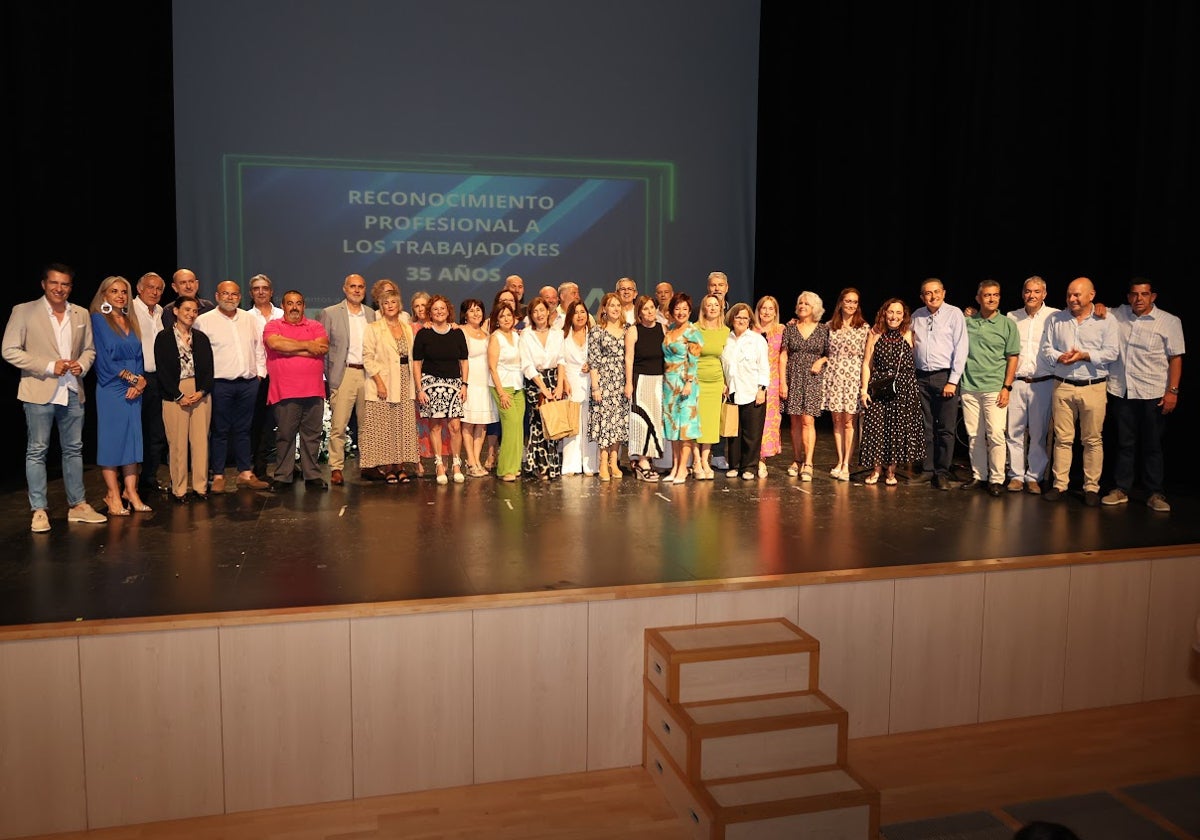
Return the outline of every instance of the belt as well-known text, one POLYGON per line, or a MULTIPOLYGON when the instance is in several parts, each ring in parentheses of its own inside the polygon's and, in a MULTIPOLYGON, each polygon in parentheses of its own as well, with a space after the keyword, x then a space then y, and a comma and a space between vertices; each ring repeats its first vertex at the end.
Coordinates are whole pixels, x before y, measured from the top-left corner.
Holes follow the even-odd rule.
POLYGON ((1059 382, 1079 387, 1094 385, 1106 382, 1107 377, 1083 380, 1078 380, 1070 379, 1054 376, 1053 378, 1059 382))
POLYGON ((363 364, 355 364, 349 363, 345 366, 348 368, 361 370, 365 369, 363 364))
POLYGON ((1056 377, 1049 375, 1043 375, 1045 376, 1025 377, 1018 376, 1014 378, 1020 381, 1031 384, 1046 381, 1056 377))
POLYGON ((949 368, 944 369, 930 370, 924 370, 918 369, 914 372, 919 376, 930 376, 936 374, 951 372, 949 368))

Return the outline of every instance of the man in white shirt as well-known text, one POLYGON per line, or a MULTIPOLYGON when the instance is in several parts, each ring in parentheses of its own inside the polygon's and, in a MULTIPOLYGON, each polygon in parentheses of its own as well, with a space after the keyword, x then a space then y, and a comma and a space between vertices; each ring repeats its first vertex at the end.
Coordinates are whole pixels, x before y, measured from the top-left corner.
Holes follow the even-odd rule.
MULTIPOLYGON (((261 479, 266 480, 268 464, 275 452, 275 431, 274 410, 267 402, 269 383, 269 375, 260 380, 251 426, 252 468, 255 475, 261 479)), ((283 309, 273 303, 273 283, 266 274, 258 274, 249 279, 251 306, 247 311, 255 317, 261 338, 265 326, 268 321, 284 317, 283 309)))
MULTIPOLYGON (((334 485, 344 485, 345 448, 349 423, 352 413, 360 425, 365 409, 365 377, 363 361, 363 336, 367 326, 376 319, 375 310, 364 304, 366 289, 365 279, 359 274, 350 274, 345 279, 343 286, 344 300, 322 310, 316 319, 324 328, 329 338, 329 348, 325 358, 325 373, 331 417, 329 440, 329 463, 331 470, 330 482, 334 485)), ((370 480, 369 476, 360 470, 362 480, 370 480)))
POLYGON ((265 356, 259 324, 255 316, 239 308, 241 294, 239 285, 233 281, 224 281, 217 285, 217 307, 196 318, 194 326, 208 337, 212 346, 214 369, 210 439, 210 471, 212 475, 210 493, 225 493, 225 470, 231 448, 237 471, 237 486, 263 490, 269 485, 254 475, 250 432, 260 379, 266 375, 265 356))
POLYGON ((159 304, 166 285, 159 273, 147 272, 138 280, 135 296, 131 304, 132 314, 137 319, 143 352, 146 386, 142 396, 143 458, 139 480, 139 494, 143 497, 159 493, 158 471, 168 449, 162 413, 161 392, 155 372, 154 342, 157 335, 163 328, 163 307, 159 304))
POLYGON ((1117 360, 1109 366, 1107 386, 1108 398, 1116 419, 1117 449, 1114 475, 1115 487, 1100 500, 1107 506, 1126 503, 1136 479, 1148 494, 1147 506, 1158 513, 1172 510, 1163 493, 1164 459, 1162 445, 1167 416, 1173 412, 1177 404, 1185 343, 1180 318, 1155 307, 1156 295, 1149 280, 1141 277, 1131 280, 1126 303, 1110 312, 1120 327, 1120 352, 1117 360), (1140 475, 1135 469, 1139 447, 1141 451, 1140 475))
POLYGON ((1008 491, 1040 494, 1049 463, 1048 439, 1054 388, 1053 365, 1039 353, 1048 317, 1060 310, 1044 303, 1047 290, 1045 281, 1039 276, 1030 276, 1022 286, 1023 308, 1009 312, 1006 316, 1017 324, 1021 347, 1016 374, 1009 398, 1006 440, 1008 452, 1008 491))

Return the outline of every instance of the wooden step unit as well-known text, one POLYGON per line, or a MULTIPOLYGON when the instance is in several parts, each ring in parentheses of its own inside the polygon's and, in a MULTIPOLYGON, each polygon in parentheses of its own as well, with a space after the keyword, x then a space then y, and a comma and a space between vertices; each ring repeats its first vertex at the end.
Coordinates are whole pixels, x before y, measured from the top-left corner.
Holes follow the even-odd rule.
POLYGON ((645 682, 644 723, 688 778, 706 780, 842 764, 846 762, 847 712, 820 692, 799 692, 684 704, 668 704, 650 682, 645 682))
POLYGON ((647 731, 644 740, 644 764, 670 803, 686 822, 695 840, 875 840, 879 834, 879 794, 848 767, 830 767, 694 783, 670 759, 653 734, 647 731))
POLYGON ((669 703, 682 703, 818 689, 819 644, 817 640, 786 619, 769 619, 645 629, 645 676, 669 703))
POLYGON ((877 840, 879 829, 879 794, 846 764, 847 712, 818 689, 819 642, 790 621, 780 618, 646 629, 645 634, 643 765, 698 840, 774 840, 778 838, 811 838, 815 840, 877 840))

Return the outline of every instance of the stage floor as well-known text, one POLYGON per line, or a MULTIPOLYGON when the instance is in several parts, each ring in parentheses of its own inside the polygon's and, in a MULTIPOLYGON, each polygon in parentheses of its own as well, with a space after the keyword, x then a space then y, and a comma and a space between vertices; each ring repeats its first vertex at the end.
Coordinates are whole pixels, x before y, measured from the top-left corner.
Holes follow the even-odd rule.
MULTIPOLYGON (((6 554, 0 562, 0 626, 488 596, 554 591, 660 587, 666 595, 674 586, 716 581, 790 580, 789 576, 881 575, 902 566, 1066 556, 1077 562, 1090 552, 1200 543, 1200 498, 1168 486, 1173 513, 1158 515, 1136 500, 1124 506, 1087 508, 1075 491, 1055 504, 1025 493, 932 490, 927 484, 863 485, 864 471, 845 483, 830 478, 832 441, 828 433, 819 439, 814 480, 809 484, 786 474, 790 450, 772 459, 768 479, 727 478, 673 485, 567 476, 558 481, 506 484, 489 477, 439 487, 429 475, 406 486, 359 482, 356 462, 348 461, 347 484, 322 493, 297 486, 279 495, 240 489, 181 507, 165 496, 147 500, 154 512, 111 519, 104 525, 68 524, 62 481, 51 482, 51 532, 30 533, 27 493, 14 475, 0 497, 0 531, 6 554)), ((98 467, 85 470, 89 501, 101 508, 103 485, 98 467)), ((955 476, 969 478, 969 470, 960 462, 955 476)))

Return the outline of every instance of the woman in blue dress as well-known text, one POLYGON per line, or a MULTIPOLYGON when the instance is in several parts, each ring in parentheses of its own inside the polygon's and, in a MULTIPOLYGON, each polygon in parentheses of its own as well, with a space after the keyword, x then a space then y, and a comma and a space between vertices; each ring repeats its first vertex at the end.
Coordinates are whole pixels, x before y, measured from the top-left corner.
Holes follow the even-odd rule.
POLYGON ((141 413, 142 395, 146 387, 143 354, 137 319, 128 315, 132 294, 130 283, 124 277, 110 276, 102 282, 90 306, 96 358, 93 368, 96 374, 97 458, 106 486, 106 503, 109 515, 126 516, 130 513, 125 502, 138 512, 151 511, 138 494, 139 467, 143 457, 141 413))
POLYGON ((691 298, 685 293, 676 293, 670 301, 669 308, 671 319, 663 341, 664 368, 663 385, 663 419, 664 437, 671 442, 673 453, 673 468, 664 481, 676 484, 684 484, 694 456, 701 429, 698 402, 697 366, 703 339, 697 326, 691 323, 691 298))

